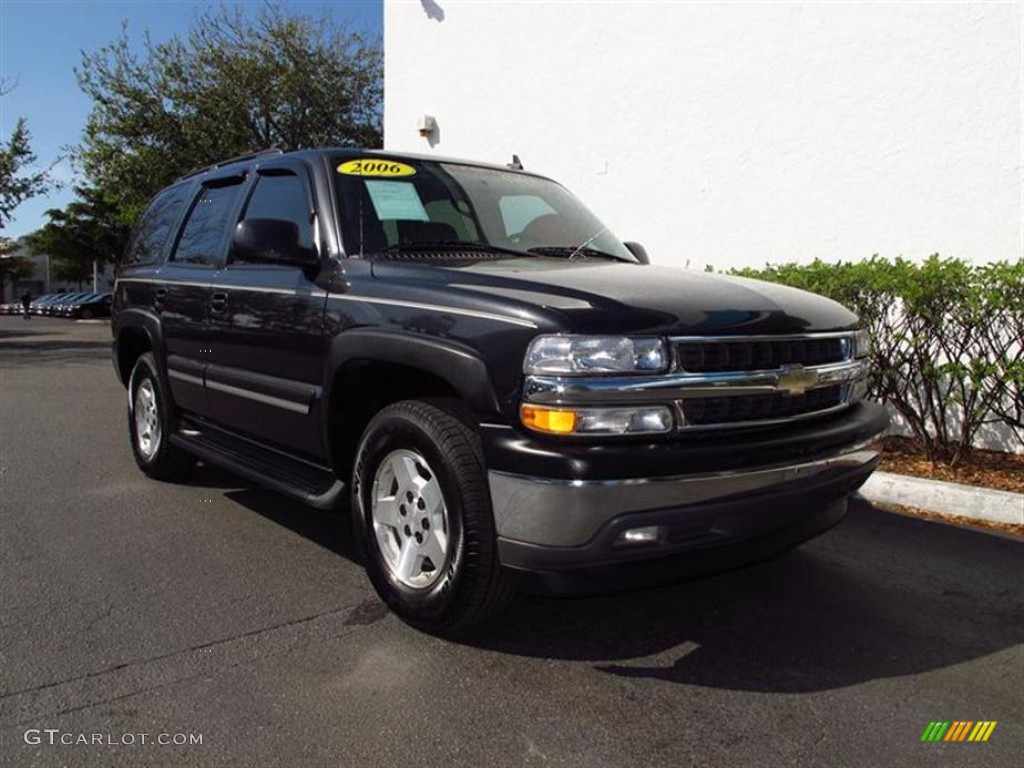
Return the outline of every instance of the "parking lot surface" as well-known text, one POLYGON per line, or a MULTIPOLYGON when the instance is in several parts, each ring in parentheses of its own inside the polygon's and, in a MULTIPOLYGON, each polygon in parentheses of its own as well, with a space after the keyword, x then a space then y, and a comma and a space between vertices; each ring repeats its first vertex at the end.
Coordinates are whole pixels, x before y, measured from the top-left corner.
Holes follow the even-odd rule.
POLYGON ((456 643, 414 632, 382 609, 353 554, 345 515, 311 511, 214 468, 200 467, 189 484, 163 484, 147 479, 135 468, 127 440, 125 396, 110 365, 108 325, 3 316, 0 320, 0 765, 505 766, 1020 765, 1024 746, 1024 547, 1020 540, 890 514, 859 501, 837 529, 779 558, 739 571, 641 593, 577 600, 521 598, 495 622, 456 643), (920 742, 925 727, 934 721, 998 721, 987 743, 920 742))

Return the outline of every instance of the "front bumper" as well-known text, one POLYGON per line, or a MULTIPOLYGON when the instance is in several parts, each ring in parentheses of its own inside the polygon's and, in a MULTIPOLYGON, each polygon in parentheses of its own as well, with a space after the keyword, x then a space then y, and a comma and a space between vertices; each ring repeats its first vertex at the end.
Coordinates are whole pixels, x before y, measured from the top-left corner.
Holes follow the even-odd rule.
MULTIPOLYGON (((837 418, 803 426, 785 439, 732 435, 730 460, 716 466, 697 462, 675 463, 676 468, 696 464, 701 470, 688 474, 667 474, 667 456, 647 445, 646 473, 599 473, 617 453, 622 459, 645 451, 644 445, 621 444, 576 464, 575 478, 564 471, 565 452, 550 450, 547 463, 537 455, 545 453, 535 445, 520 464, 531 467, 530 473, 518 472, 489 460, 489 479, 501 560, 508 569, 518 571, 528 590, 532 585, 547 593, 603 592, 644 585, 737 565, 780 551, 832 526, 845 514, 846 497, 866 480, 878 463, 878 453, 865 447, 883 435, 889 421, 882 407, 865 402, 837 418), (658 526, 657 541, 624 546, 619 535, 631 528, 658 526), (766 455, 764 441, 770 442, 773 452, 766 455), (535 471, 545 462, 550 472, 535 471)), ((676 457, 715 454, 715 442, 688 441, 676 447, 676 457)), ((488 459, 509 458, 513 442, 506 440, 484 441, 488 459)))
POLYGON ((831 528, 846 515, 848 499, 844 496, 822 506, 799 510, 798 514, 786 515, 788 524, 762 533, 714 542, 692 543, 647 552, 641 557, 611 559, 589 558, 580 563, 552 565, 536 557, 536 548, 527 553, 518 543, 500 541, 503 564, 513 577, 519 591, 550 596, 573 596, 606 594, 653 586, 707 575, 743 566, 775 556, 831 528))

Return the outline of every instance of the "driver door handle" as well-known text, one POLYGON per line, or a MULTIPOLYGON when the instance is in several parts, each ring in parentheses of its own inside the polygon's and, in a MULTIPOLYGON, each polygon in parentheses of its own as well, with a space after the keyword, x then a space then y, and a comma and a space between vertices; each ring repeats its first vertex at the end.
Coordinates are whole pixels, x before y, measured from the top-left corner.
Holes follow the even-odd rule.
POLYGON ((210 302, 210 306, 211 312, 219 314, 224 312, 226 310, 228 301, 228 294, 225 292, 217 292, 212 295, 210 302))

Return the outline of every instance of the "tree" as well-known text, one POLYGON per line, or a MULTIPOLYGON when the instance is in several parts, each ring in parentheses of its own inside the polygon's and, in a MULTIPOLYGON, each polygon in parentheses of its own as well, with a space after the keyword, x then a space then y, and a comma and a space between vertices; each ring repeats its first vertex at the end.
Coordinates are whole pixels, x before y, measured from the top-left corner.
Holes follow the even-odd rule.
POLYGON ((274 146, 287 150, 317 146, 380 146, 381 140, 382 54, 379 45, 325 15, 318 17, 288 15, 277 6, 266 5, 255 19, 248 19, 240 8, 223 7, 197 15, 187 35, 155 45, 147 34, 141 56, 131 50, 125 28, 118 40, 83 58, 76 73, 80 86, 95 102, 75 156, 90 182, 116 206, 122 222, 132 223, 152 195, 186 171, 241 154, 274 146))
POLYGON ((46 213, 49 220, 42 228, 25 237, 25 241, 32 254, 50 254, 51 275, 59 279, 81 284, 91 278, 93 261, 101 263, 114 262, 123 252, 130 234, 130 227, 119 220, 117 206, 98 189, 79 186, 74 189, 79 199, 67 205, 64 210, 50 209, 46 213))
POLYGON ((5 294, 6 281, 10 280, 15 285, 17 281, 33 276, 35 265, 33 260, 23 254, 16 252, 10 240, 0 239, 0 300, 5 294))
MULTIPOLYGON (((46 191, 48 178, 48 170, 32 172, 25 170, 38 160, 31 148, 31 137, 25 118, 19 118, 9 140, 0 144, 0 230, 10 221, 13 210, 26 200, 46 191)), ((11 88, 0 82, 0 98, 10 92, 11 88)))

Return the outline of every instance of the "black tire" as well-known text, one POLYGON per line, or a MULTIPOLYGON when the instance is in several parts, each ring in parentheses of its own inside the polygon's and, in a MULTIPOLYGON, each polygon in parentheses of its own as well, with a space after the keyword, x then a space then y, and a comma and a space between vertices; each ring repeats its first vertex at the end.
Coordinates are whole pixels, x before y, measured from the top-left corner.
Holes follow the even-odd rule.
POLYGON ((168 438, 176 428, 177 421, 169 394, 163 386, 156 367, 155 359, 152 353, 148 352, 141 355, 136 362, 129 380, 128 393, 128 427, 130 443, 135 460, 140 469, 150 477, 161 480, 173 480, 182 479, 190 473, 197 461, 195 456, 171 444, 168 438), (153 395, 154 419, 159 428, 156 439, 152 441, 150 451, 144 450, 141 444, 139 423, 136 418, 137 396, 142 387, 153 395))
POLYGON ((87 309, 81 311, 79 315, 80 319, 91 319, 93 316, 93 312, 87 309))
MULTIPOLYGON (((404 621, 421 630, 440 635, 453 635, 491 617, 515 595, 499 562, 493 514, 480 442, 471 420, 457 401, 425 401, 407 400, 389 406, 377 414, 364 431, 358 450, 353 475, 353 525, 369 578, 382 600, 404 621), (446 557, 443 565, 422 559, 425 577, 437 580, 419 589, 403 582, 387 559, 373 522, 373 503, 376 479, 387 476, 386 464, 396 453, 421 455, 429 471, 418 480, 436 475, 446 510, 446 557)), ((410 503, 407 522, 413 522, 413 514, 426 514, 410 503)), ((401 533, 394 529, 394 541, 400 541, 401 533)))

